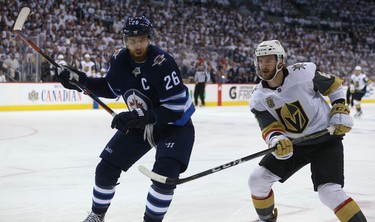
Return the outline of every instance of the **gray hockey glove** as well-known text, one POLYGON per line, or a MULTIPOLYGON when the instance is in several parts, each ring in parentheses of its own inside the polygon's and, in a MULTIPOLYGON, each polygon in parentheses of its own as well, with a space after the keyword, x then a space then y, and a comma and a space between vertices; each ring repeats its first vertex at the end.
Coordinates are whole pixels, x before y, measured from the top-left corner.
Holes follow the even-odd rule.
POLYGON ((330 122, 329 121, 330 126, 334 125, 335 127, 334 135, 342 135, 350 131, 353 125, 353 120, 351 116, 349 115, 350 113, 350 108, 344 104, 340 103, 336 103, 332 108, 330 113, 331 117, 330 122))
POLYGON ((112 129, 115 128, 123 132, 127 132, 129 129, 134 128, 144 128, 147 124, 151 124, 155 123, 156 120, 154 112, 149 110, 147 111, 142 108, 138 108, 128 112, 122 112, 115 116, 112 121, 111 126, 112 129))
POLYGON ((72 68, 67 66, 63 66, 63 68, 57 68, 56 71, 58 79, 65 88, 70 89, 76 90, 80 92, 82 92, 82 90, 73 82, 75 81, 80 83, 83 85, 85 85, 87 78, 86 74, 83 72, 72 68))
POLYGON ((271 153, 278 159, 283 160, 290 158, 293 154, 293 145, 289 138, 283 135, 279 135, 271 138, 269 143, 270 147, 275 147, 275 151, 271 153))

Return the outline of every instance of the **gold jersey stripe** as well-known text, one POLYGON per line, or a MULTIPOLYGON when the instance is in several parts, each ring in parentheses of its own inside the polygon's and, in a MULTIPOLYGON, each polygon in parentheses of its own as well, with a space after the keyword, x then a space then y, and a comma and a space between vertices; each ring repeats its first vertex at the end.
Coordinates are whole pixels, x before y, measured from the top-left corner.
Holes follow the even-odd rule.
POLYGON ((332 93, 342 85, 343 81, 343 80, 337 77, 335 77, 334 83, 323 93, 321 93, 325 96, 327 96, 331 94, 332 93))
POLYGON ((270 124, 269 125, 262 129, 262 136, 264 140, 265 140, 268 134, 274 131, 285 132, 285 128, 284 125, 283 125, 279 122, 274 122, 270 124))

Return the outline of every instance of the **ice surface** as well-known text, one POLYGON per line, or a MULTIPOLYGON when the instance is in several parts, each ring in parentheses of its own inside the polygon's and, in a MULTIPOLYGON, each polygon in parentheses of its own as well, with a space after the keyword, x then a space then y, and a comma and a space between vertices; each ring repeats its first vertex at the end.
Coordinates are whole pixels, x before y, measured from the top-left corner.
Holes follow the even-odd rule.
MULTIPOLYGON (((65 222, 82 221, 90 210, 92 188, 94 180, 94 172, 101 151, 114 132, 110 127, 111 116, 103 110, 78 110, 74 111, 0 112, 0 222, 65 222)), ((171 206, 164 221, 169 222, 248 222, 256 219, 256 214, 252 206, 247 182, 249 174, 258 162, 259 158, 178 186, 171 206)), ((189 168, 181 177, 186 177, 262 150, 267 148, 261 137, 257 123, 246 106, 238 107, 198 107, 193 119, 196 127, 196 141, 189 168)), ((375 104, 363 104, 364 115, 359 119, 355 119, 355 127, 345 138, 345 171, 346 181, 345 190, 360 206, 369 221, 375 221, 375 149, 374 144, 375 104)), ((280 217, 278 221, 328 222, 337 220, 333 213, 319 201, 317 193, 313 192, 308 165, 283 184, 276 183, 273 188, 280 217)), ((128 173, 123 173, 114 199, 107 215, 106 222, 133 222, 142 221, 146 196, 151 181, 137 170, 138 165, 152 166, 155 151, 151 149, 128 173)))

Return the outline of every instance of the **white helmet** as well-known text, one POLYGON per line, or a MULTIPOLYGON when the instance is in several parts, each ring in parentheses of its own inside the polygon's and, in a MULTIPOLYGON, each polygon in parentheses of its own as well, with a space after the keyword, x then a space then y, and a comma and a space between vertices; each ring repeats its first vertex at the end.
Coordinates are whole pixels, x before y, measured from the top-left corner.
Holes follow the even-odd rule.
POLYGON ((354 70, 359 71, 363 70, 362 69, 361 66, 355 66, 354 70))
POLYGON ((257 49, 256 47, 255 53, 256 57, 260 56, 271 55, 276 55, 285 59, 286 58, 286 54, 284 49, 281 44, 278 40, 267 40, 269 41, 264 41, 258 45, 257 49))
POLYGON ((268 41, 264 41, 259 44, 255 51, 255 57, 254 64, 256 69, 256 73, 262 80, 263 78, 260 73, 260 70, 258 61, 258 57, 262 56, 271 55, 276 55, 277 58, 276 71, 275 75, 270 79, 265 79, 268 80, 272 80, 281 69, 282 69, 283 65, 279 67, 279 64, 285 64, 286 57, 286 53, 283 47, 279 41, 277 40, 266 40, 268 41))
POLYGON ((57 59, 62 60, 64 59, 64 56, 61 54, 59 54, 57 58, 57 59))

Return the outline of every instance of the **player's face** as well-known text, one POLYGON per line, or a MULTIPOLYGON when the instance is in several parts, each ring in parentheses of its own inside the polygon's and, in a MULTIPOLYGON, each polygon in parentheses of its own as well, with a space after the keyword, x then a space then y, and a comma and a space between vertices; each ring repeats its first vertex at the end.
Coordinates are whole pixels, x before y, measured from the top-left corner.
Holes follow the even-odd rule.
POLYGON ((275 55, 269 55, 265 56, 262 56, 258 57, 258 62, 260 71, 259 74, 264 80, 271 80, 274 76, 276 73, 276 67, 277 61, 275 57, 275 55))
POLYGON ((142 62, 146 59, 147 55, 147 50, 150 43, 150 41, 147 35, 142 35, 144 36, 137 36, 127 37, 126 40, 126 45, 133 59, 137 62, 142 62))

